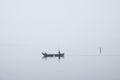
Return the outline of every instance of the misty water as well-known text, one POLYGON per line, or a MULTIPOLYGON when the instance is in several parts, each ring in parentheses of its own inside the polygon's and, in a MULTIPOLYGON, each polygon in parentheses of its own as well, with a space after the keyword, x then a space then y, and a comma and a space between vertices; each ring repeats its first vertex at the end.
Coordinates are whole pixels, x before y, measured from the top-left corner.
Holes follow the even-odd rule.
POLYGON ((57 57, 43 58, 43 57, 40 52, 41 52, 40 47, 38 46, 10 46, 5 45, 1 46, 0 47, 0 80, 120 80, 120 56, 118 55, 109 55, 109 53, 106 54, 108 55, 101 54, 101 55, 97 53, 95 54, 88 55, 86 54, 84 55, 80 53, 77 55, 66 53, 65 54, 64 58, 62 58, 58 59, 57 57))

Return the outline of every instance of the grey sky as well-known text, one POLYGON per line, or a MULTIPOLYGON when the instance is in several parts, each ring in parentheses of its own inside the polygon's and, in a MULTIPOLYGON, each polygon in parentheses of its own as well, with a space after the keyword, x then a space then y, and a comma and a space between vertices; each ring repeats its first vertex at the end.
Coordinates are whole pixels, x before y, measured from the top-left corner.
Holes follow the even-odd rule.
POLYGON ((55 48, 59 47, 61 48, 70 47, 67 49, 79 50, 80 47, 92 47, 90 46, 97 47, 101 46, 103 47, 108 46, 113 48, 114 47, 119 49, 120 47, 120 18, 120 1, 118 0, 0 0, 0 44, 38 44, 45 47, 46 46, 55 48))

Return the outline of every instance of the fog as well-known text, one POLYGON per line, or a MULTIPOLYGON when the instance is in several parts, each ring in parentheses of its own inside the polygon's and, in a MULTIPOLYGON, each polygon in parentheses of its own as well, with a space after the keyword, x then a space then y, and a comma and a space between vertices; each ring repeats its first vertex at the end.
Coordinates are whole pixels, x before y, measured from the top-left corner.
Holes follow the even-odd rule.
POLYGON ((120 80, 120 75, 119 77, 120 71, 120 0, 0 0, 0 80, 120 80), (45 56, 40 53, 43 52, 47 52, 48 54, 52 54, 52 57, 45 56), (57 54, 58 50, 64 53, 62 57, 57 54))
POLYGON ((36 45, 41 47, 41 49, 46 50, 48 49, 55 50, 59 48, 64 51, 68 52, 69 53, 78 52, 78 53, 82 50, 96 50, 96 53, 99 47, 101 47, 105 50, 111 52, 111 51, 116 52, 120 52, 120 30, 120 5, 120 1, 118 0, 68 0, 20 0, 1 0, 0 3, 0 45, 36 45))

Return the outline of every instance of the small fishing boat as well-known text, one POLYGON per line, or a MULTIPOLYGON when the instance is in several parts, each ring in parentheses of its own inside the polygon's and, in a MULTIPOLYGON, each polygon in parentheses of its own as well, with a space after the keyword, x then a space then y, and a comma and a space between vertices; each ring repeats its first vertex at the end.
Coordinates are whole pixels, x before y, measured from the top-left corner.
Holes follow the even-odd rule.
POLYGON ((42 55, 45 57, 63 57, 64 55, 64 53, 62 53, 59 51, 58 50, 58 54, 49 54, 45 52, 43 53, 42 51, 42 55))

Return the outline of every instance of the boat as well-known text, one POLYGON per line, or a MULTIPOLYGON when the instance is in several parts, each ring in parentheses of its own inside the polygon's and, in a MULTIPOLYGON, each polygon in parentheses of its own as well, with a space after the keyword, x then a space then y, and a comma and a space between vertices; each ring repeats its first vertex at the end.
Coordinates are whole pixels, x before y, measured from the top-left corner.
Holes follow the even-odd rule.
POLYGON ((45 52, 42 52, 42 55, 45 57, 63 57, 64 55, 64 53, 62 53, 59 51, 58 50, 58 54, 49 54, 45 52))

